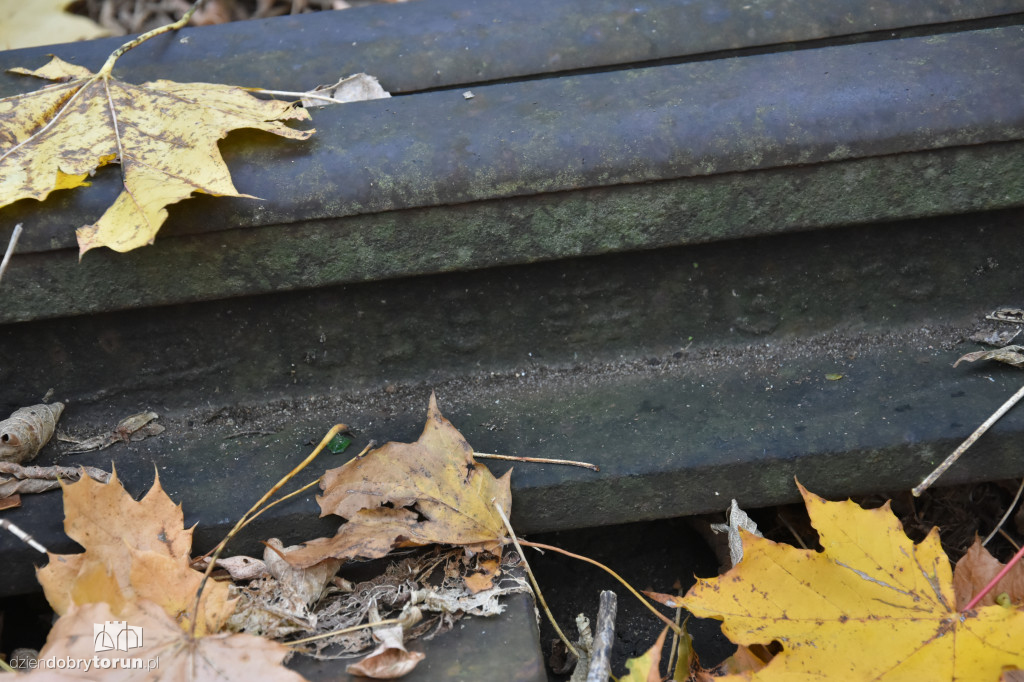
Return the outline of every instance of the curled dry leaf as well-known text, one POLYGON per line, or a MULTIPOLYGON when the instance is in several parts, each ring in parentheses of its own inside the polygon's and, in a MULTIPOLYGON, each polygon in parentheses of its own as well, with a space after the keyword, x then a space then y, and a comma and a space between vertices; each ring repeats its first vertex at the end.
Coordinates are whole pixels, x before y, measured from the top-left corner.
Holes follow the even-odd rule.
POLYGON ((7 419, 0 423, 0 461, 20 463, 33 459, 53 435, 57 421, 63 412, 64 404, 59 403, 43 404, 18 409, 7 419))
MULTIPOLYGON (((1004 564, 990 554, 977 537, 973 544, 955 566, 953 574, 953 586, 956 596, 957 609, 961 609, 1003 569, 1004 564)), ((978 605, 979 607, 995 605, 998 596, 1003 593, 1008 596, 1010 603, 1019 606, 1024 604, 1024 564, 1016 563, 991 591, 982 598, 978 605)))
POLYGON ((730 552, 731 566, 735 566, 743 558, 743 551, 742 542, 739 531, 742 529, 755 535, 763 537, 756 524, 738 505, 737 501, 733 499, 727 512, 728 524, 711 524, 711 530, 716 533, 727 532, 728 545, 730 552))
POLYGON ((954 363, 954 368, 962 362, 974 362, 978 360, 994 360, 1006 363, 1019 368, 1024 366, 1024 346, 1016 345, 1011 345, 1001 348, 989 351, 979 351, 966 354, 962 356, 954 363))
POLYGON ((104 449, 118 442, 128 443, 140 441, 148 437, 158 435, 164 432, 165 428, 161 425, 154 422, 159 416, 156 412, 148 411, 125 417, 110 431, 82 440, 74 440, 61 437, 62 440, 68 440, 75 443, 75 447, 66 454, 75 454, 104 449))
MULTIPOLYGON (((217 568, 226 570, 233 581, 251 581, 269 575, 266 566, 263 561, 252 557, 238 555, 217 560, 217 568)), ((209 562, 209 557, 203 557, 193 562, 192 567, 199 570, 205 570, 209 562)))
POLYGON ((381 86, 377 78, 364 73, 358 73, 341 79, 334 84, 329 86, 321 85, 305 94, 319 96, 318 98, 302 97, 301 102, 303 107, 308 108, 322 107, 334 104, 378 99, 391 97, 390 93, 381 86))
POLYGON ((329 558, 379 558, 395 547, 434 544, 462 545, 471 551, 489 551, 497 555, 507 530, 493 506, 496 501, 506 510, 511 508, 510 470, 500 480, 474 460, 472 448, 450 422, 442 416, 432 394, 426 426, 416 443, 391 442, 326 473, 321 484, 325 494, 317 499, 323 515, 334 514, 349 519, 333 538, 323 538, 308 542, 304 548, 288 554, 287 559, 292 565, 307 567, 329 558))
POLYGON ((341 559, 328 559, 307 568, 297 568, 284 559, 290 552, 299 550, 298 546, 284 547, 279 539, 271 538, 266 544, 263 561, 268 571, 279 582, 283 595, 288 603, 297 609, 309 607, 319 601, 324 591, 342 564, 341 559))
POLYGON ((277 639, 298 631, 313 632, 317 628, 318 620, 313 608, 321 599, 342 562, 336 559, 329 559, 308 568, 296 568, 282 558, 297 547, 286 547, 275 537, 266 542, 263 560, 259 562, 269 576, 255 580, 238 592, 239 600, 237 609, 228 621, 228 628, 234 631, 242 631, 277 639))
POLYGON ((60 487, 60 481, 66 482, 79 480, 83 473, 89 477, 102 483, 109 481, 111 475, 107 472, 93 467, 70 467, 52 466, 48 467, 30 466, 24 466, 11 462, 0 462, 0 499, 17 493, 22 494, 43 492, 60 487))
MULTIPOLYGON (((395 679, 410 673, 425 656, 422 652, 409 652, 404 645, 404 636, 405 628, 401 622, 393 625, 373 627, 373 636, 379 643, 377 648, 357 663, 346 666, 346 670, 349 674, 378 679, 395 679)), ((371 608, 371 619, 380 620, 375 608, 371 608)))

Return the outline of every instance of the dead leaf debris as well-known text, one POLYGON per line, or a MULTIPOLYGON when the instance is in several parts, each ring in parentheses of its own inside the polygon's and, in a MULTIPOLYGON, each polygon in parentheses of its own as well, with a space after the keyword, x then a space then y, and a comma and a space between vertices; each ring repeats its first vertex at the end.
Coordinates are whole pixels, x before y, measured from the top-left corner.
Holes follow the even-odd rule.
POLYGON ((18 409, 7 419, 0 422, 0 461, 19 463, 32 460, 53 435, 57 421, 63 412, 64 404, 59 403, 43 404, 18 409))
POLYGON ((39 493, 59 488, 61 481, 69 482, 78 481, 83 474, 97 481, 106 484, 112 474, 94 467, 24 466, 11 462, 0 462, 0 499, 19 494, 39 493))
POLYGON ((74 443, 74 447, 66 452, 69 454, 75 454, 104 449, 118 442, 126 443, 140 441, 148 437, 159 435, 165 431, 165 427, 155 422, 160 416, 155 412, 147 411, 124 418, 110 431, 81 440, 63 435, 57 436, 62 441, 74 443))

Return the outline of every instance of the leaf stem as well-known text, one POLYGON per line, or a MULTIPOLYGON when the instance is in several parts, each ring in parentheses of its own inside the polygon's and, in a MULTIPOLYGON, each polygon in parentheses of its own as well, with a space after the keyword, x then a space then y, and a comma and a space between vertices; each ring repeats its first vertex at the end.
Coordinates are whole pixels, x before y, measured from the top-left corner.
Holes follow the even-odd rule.
POLYGON ((930 474, 919 485, 912 489, 912 494, 917 498, 928 488, 951 466, 958 460, 960 456, 998 420, 1024 397, 1024 385, 1021 388, 975 430, 971 435, 930 474))
POLYGON ((550 545, 523 540, 522 544, 526 546, 554 551, 565 555, 591 564, 600 568, 605 571, 617 580, 647 608, 656 616, 665 623, 676 633, 682 636, 681 628, 670 619, 656 609, 638 592, 627 582, 613 570, 597 561, 584 556, 575 554, 566 550, 550 545))
POLYGON ((495 507, 507 530, 512 541, 520 555, 535 593, 544 611, 557 634, 570 653, 578 659, 580 658, 579 654, 558 625, 545 600, 535 577, 505 512, 502 508, 500 503, 494 502, 495 507))
POLYGON ((0 280, 7 269, 19 238, 23 230, 22 224, 20 223, 15 226, 7 248, 2 260, 0 263, 0 280))
POLYGON ((1024 479, 1022 479, 1016 495, 1004 514, 995 527, 984 539, 981 544, 984 546, 1000 531, 1019 502, 1024 491, 1024 479))
POLYGON ((375 622, 369 622, 330 632, 312 636, 302 639, 283 643, 287 646, 293 646, 311 642, 364 629, 387 625, 399 624, 404 621, 400 618, 395 618, 391 619, 387 619, 375 622))
POLYGON ((109 76, 117 59, 125 53, 153 37, 163 33, 179 29, 187 25, 194 13, 202 4, 205 0, 196 0, 178 21, 159 27, 140 35, 116 49, 108 58, 97 74, 105 79, 109 76))
POLYGON ((1016 552, 1016 553, 986 586, 977 594, 971 600, 961 611, 961 613, 968 611, 974 608, 982 598, 992 590, 997 584, 1012 568, 1017 563, 1024 557, 1024 546, 1016 552))
POLYGON ((601 468, 597 465, 580 461, 567 460, 561 459, 539 458, 520 456, 516 456, 474 452, 473 457, 480 458, 511 461, 574 466, 585 468, 599 472, 601 468))

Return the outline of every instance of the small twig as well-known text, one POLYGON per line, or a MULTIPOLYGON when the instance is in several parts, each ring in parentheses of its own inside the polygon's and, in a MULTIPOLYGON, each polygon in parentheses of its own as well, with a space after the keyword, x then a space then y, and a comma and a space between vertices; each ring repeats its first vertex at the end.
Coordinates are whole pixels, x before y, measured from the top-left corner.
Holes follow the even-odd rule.
POLYGON ((340 104, 351 103, 345 100, 341 100, 327 96, 317 94, 310 92, 297 92, 289 91, 269 90, 258 88, 243 88, 246 90, 255 94, 278 95, 288 97, 294 97, 302 99, 314 99, 336 104, 340 104))
POLYGON ((1015 554, 988 584, 978 593, 970 601, 961 611, 961 613, 968 611, 974 608, 981 599, 993 589, 998 583, 1012 568, 1015 564, 1019 562, 1024 554, 1024 546, 1015 553, 1015 554))
POLYGON ((600 568, 617 580, 649 610, 672 629, 672 631, 682 635, 682 629, 670 619, 655 608, 638 592, 627 582, 613 570, 597 561, 584 556, 573 553, 555 546, 530 541, 522 540, 521 543, 526 546, 544 549, 548 549, 579 560, 589 563, 600 568))
POLYGON ((777 517, 787 529, 788 529, 802 549, 807 550, 809 549, 795 529, 782 514, 778 514, 777 517))
POLYGON ((999 532, 1017 505, 1024 491, 1024 479, 1023 479, 1013 500, 996 526, 981 543, 983 547, 999 532))
MULTIPOLYGON (((675 661, 679 646, 680 634, 674 631, 670 651, 670 656, 667 668, 667 672, 670 678, 673 674, 675 661)), ((682 615, 682 606, 677 606, 675 610, 674 621, 678 627, 681 625, 682 615)), ((677 596, 681 599, 683 595, 681 585, 677 579, 674 587, 677 593, 677 596)))
POLYGON ((8 267, 9 263, 14 251, 19 238, 23 230, 21 222, 15 226, 6 251, 0 264, 0 278, 1 280, 8 267))
POLYGON ((600 471, 599 466, 589 463, 570 460, 514 456, 474 452, 473 457, 479 458, 537 463, 575 466, 589 469, 595 471, 600 471))
POLYGON ((950 455, 925 479, 916 487, 912 489, 913 496, 918 497, 936 481, 949 467, 953 465, 964 452, 999 419, 1024 397, 1024 385, 1018 391, 987 419, 950 455))
POLYGON ((268 542, 266 541, 261 541, 262 545, 276 554, 283 560, 287 561, 285 553, 268 542))
POLYGON ((606 590, 600 593, 599 600, 599 605, 590 665, 587 677, 587 682, 606 682, 610 678, 611 668, 611 662, 610 658, 614 640, 615 621, 617 609, 617 597, 614 592, 606 590))
POLYGON ((494 502, 495 507, 507 530, 511 539, 517 550, 526 570, 535 594, 539 602, 557 634, 569 652, 579 660, 579 654, 575 648, 561 630, 549 608, 517 538, 504 511, 499 503, 494 502))
POLYGON ((998 531, 1001 536, 1016 550, 1020 550, 1022 546, 1018 544, 1015 539, 1006 532, 1003 528, 999 528, 998 531))
POLYGON ((278 432, 272 431, 250 430, 248 431, 244 431, 236 432, 224 437, 224 440, 253 435, 264 436, 274 435, 278 432))
POLYGON ((283 643, 287 646, 293 646, 311 642, 368 628, 374 628, 378 626, 400 624, 404 622, 401 618, 392 618, 371 623, 369 622, 334 631, 313 636, 302 639, 283 643))
POLYGON ((30 535, 11 522, 5 519, 0 519, 0 527, 7 530, 34 549, 44 554, 48 554, 48 550, 38 542, 30 535))
POLYGON ((319 484, 323 480, 323 476, 310 482, 296 490, 273 501, 249 517, 246 521, 239 529, 240 530, 256 519, 262 514, 274 506, 304 492, 315 485, 319 484))

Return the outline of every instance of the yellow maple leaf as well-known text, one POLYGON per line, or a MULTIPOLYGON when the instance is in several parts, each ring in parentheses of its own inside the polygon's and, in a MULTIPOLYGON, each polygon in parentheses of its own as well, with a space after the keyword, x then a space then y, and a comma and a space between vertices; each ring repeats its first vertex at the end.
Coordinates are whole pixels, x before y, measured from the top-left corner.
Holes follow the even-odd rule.
POLYGON ((813 525, 818 531, 823 552, 800 550, 743 532, 744 559, 722 577, 699 580, 681 603, 696 616, 723 620, 722 630, 735 644, 752 645, 778 641, 784 650, 760 671, 721 679, 785 680, 802 679, 880 680, 998 680, 1002 670, 1024 667, 1024 614, 1017 609, 991 606, 964 613, 957 612, 949 562, 941 549, 936 528, 917 546, 908 538, 888 506, 866 511, 851 501, 830 503, 800 487, 813 525))
MULTIPOLYGON (((66 534, 87 550, 83 553, 66 555, 50 554, 50 564, 38 570, 37 577, 51 606, 59 615, 68 612, 73 606, 103 602, 117 615, 137 600, 149 600, 159 605, 185 629, 190 629, 190 609, 203 575, 189 567, 192 529, 184 529, 182 507, 173 503, 156 480, 150 491, 137 502, 121 486, 115 472, 106 485, 84 476, 79 482, 63 486, 66 534)), ((199 604, 196 632, 200 634, 218 631, 234 609, 227 584, 208 581, 199 604)))
POLYGON ((101 245, 123 252, 151 243, 167 216, 166 207, 199 192, 213 195, 255 198, 237 191, 218 148, 218 141, 234 129, 253 128, 294 139, 307 139, 314 131, 292 129, 280 122, 287 119, 308 120, 309 114, 287 102, 259 99, 241 88, 219 84, 197 83, 182 84, 164 80, 135 85, 112 78, 111 71, 117 56, 163 27, 115 51, 97 74, 54 57, 48 64, 36 70, 11 69, 16 73, 60 82, 40 90, 0 100, 0 207, 24 198, 43 199, 52 191, 85 185, 87 177, 99 167, 113 162, 120 163, 124 190, 96 223, 77 229, 80 254, 101 245))
POLYGON ((69 0, 36 0, 30 3, 23 0, 0 0, 0 50, 9 50, 28 47, 92 39, 109 35, 108 31, 87 17, 68 13, 63 10, 73 3, 69 0))
POLYGON ((325 494, 317 499, 323 515, 334 514, 349 519, 334 537, 314 540, 287 555, 287 560, 297 566, 310 566, 327 558, 378 558, 400 545, 452 544, 497 553, 506 532, 503 522, 495 510, 495 502, 508 512, 511 506, 510 471, 498 480, 486 468, 475 461, 472 448, 450 422, 442 416, 432 394, 425 428, 416 443, 389 443, 326 473, 321 484, 325 494))

